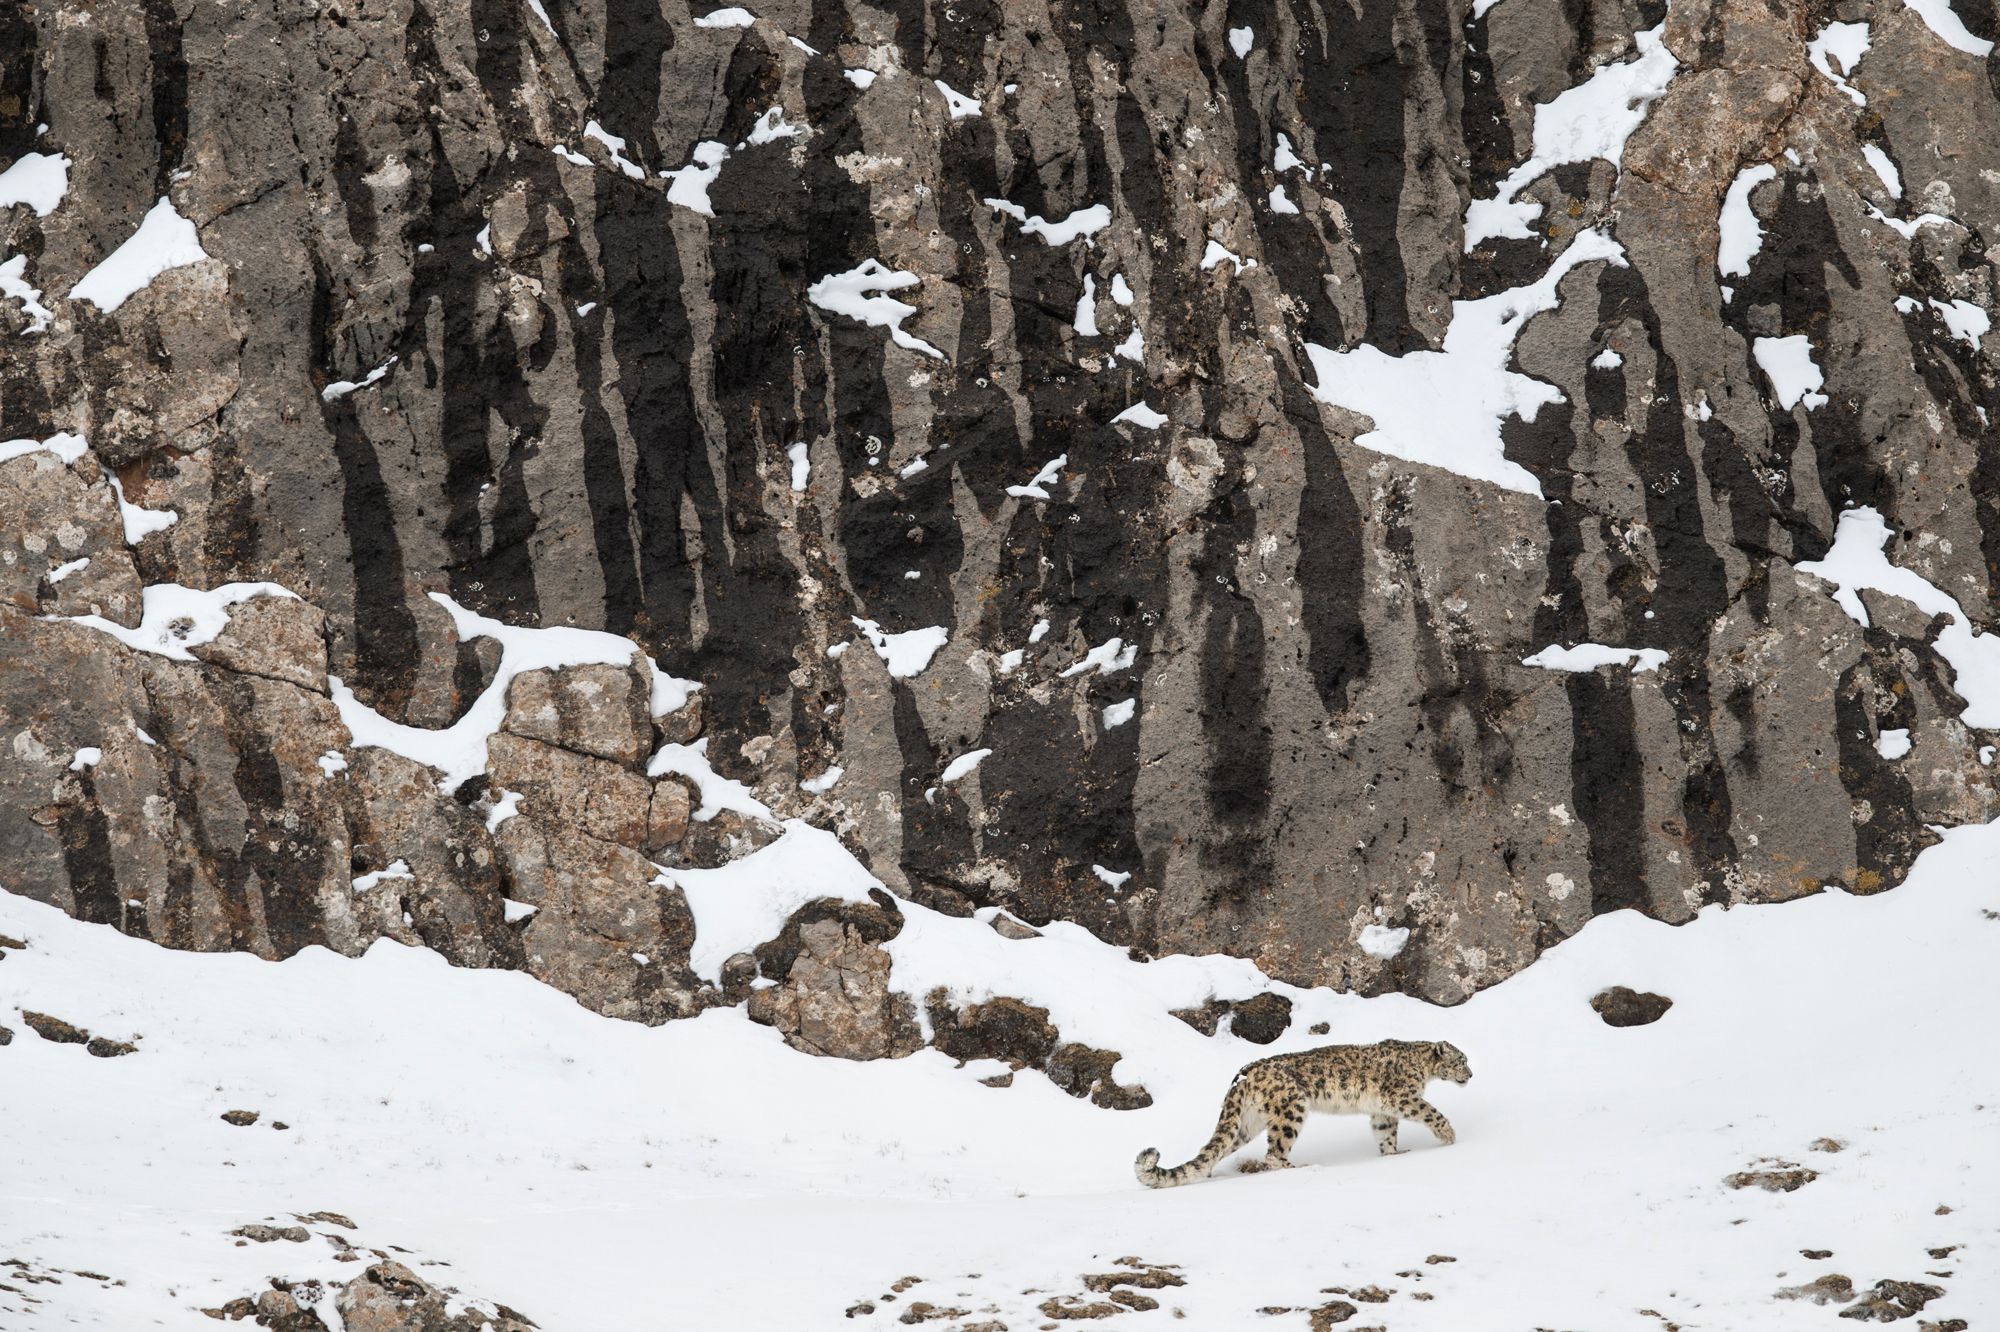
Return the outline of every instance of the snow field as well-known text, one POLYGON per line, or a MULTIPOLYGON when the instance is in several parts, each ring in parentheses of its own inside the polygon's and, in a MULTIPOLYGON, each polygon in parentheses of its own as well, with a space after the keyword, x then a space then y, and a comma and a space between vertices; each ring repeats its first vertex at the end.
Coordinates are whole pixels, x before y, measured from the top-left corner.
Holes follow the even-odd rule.
POLYGON ((481 1299, 508 1302, 551 1330, 617 1327, 892 1328, 910 1299, 986 1310, 1014 1326, 1036 1326, 1035 1305, 1124 1254, 1178 1265, 1186 1283, 1120 1327, 1296 1328, 1254 1310, 1323 1303, 1322 1287, 1374 1285, 1396 1292, 1369 1316, 1402 1332, 1528 1327, 1657 1328, 1642 1308, 1702 1329, 1824 1329, 1836 1311, 1773 1296, 1824 1273, 1940 1284, 1926 1318, 2000 1309, 2000 1079, 1983 1026, 2000 997, 2000 826, 1952 830, 1896 891, 1704 912, 1679 930, 1623 912, 1599 919, 1521 974, 1455 1008, 1290 988, 1295 1020, 1275 1047, 1198 1035, 1165 1007, 1262 984, 1249 963, 1203 957, 1136 963, 1072 925, 1020 942, 916 908, 891 948, 898 987, 990 985, 1055 1008, 1070 1037, 1114 1043, 1156 1102, 1141 1112, 1100 1111, 1027 1072, 996 1090, 933 1051, 874 1065, 810 1058, 730 1009, 653 1029, 602 1019, 522 974, 453 970, 434 955, 382 941, 357 961, 312 949, 288 961, 168 952, 16 897, 0 896, 0 932, 26 942, 0 963, 0 1020, 17 1032, 0 1056, 0 1252, 61 1276, 0 1300, 6 1327, 212 1328, 197 1308, 260 1289, 272 1274, 349 1276, 321 1241, 240 1247, 225 1232, 247 1222, 330 1208, 358 1221, 357 1243, 398 1244, 451 1265, 418 1269, 481 1299), (1131 1158, 1146 1145, 1181 1161, 1204 1140, 1231 1072, 1249 1058, 1314 1044, 1394 1036, 1453 1040, 1470 1054, 1473 1082, 1431 1089, 1460 1136, 1448 1151, 1406 1125, 1403 1156, 1379 1159, 1360 1119, 1311 1120, 1295 1156, 1306 1168, 1150 1194, 1131 1179, 1131 1158), (1675 1006, 1653 1026, 1610 1029, 1586 1002, 1609 983, 1668 994, 1675 1006), (20 1008, 43 1010, 141 1048, 100 1060, 22 1029, 20 1008), (1721 1179, 1771 1156, 1820 1172, 1795 1194, 1729 1189, 1721 1179), (899 1303, 879 1299, 904 1274, 926 1278, 899 1303), (262 1112, 250 1129, 221 1122, 229 1108, 262 1112), (849 1322, 839 1312, 866 1297, 878 1312, 849 1322))

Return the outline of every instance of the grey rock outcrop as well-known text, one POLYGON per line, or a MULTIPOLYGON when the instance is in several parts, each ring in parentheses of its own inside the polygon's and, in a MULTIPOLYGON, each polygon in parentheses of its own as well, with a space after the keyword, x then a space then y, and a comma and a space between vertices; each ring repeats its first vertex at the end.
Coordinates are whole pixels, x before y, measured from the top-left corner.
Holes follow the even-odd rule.
POLYGON ((652 787, 645 779, 614 763, 502 733, 493 737, 488 746, 490 783, 499 788, 523 794, 522 811, 550 824, 576 830, 603 841, 630 846, 642 846, 648 838, 652 787))
POLYGON ((0 467, 0 511, 13 519, 0 539, 0 600, 18 611, 66 615, 99 614, 120 623, 135 623, 141 612, 142 587, 127 546, 115 498, 108 485, 77 484, 80 476, 94 480, 102 475, 93 460, 78 459, 76 476, 55 455, 40 450, 0 467))
MULTIPOLYGON (((73 544, 108 572, 91 605, 73 600, 70 579, 21 581, 0 605, 0 886, 172 947, 288 956, 313 944, 356 955, 380 938, 433 949, 457 965, 525 969, 606 1014, 655 1022, 689 1014, 719 997, 685 969, 694 927, 678 891, 663 884, 649 854, 672 854, 690 826, 689 791, 678 778, 646 779, 642 765, 655 743, 642 671, 575 668, 529 673, 523 697, 568 699, 545 729, 554 744, 501 732, 492 737, 488 786, 518 793, 511 818, 467 792, 441 790, 437 770, 383 748, 357 745, 329 692, 326 616, 308 601, 269 595, 237 603, 212 639, 170 622, 134 636, 141 647, 185 640, 187 661, 125 645, 101 627, 62 618, 93 615, 117 629, 138 627, 141 598, 122 535, 97 531, 117 522, 114 495, 89 454, 67 464, 43 450, 0 463, 0 482, 34 498, 30 521, 55 514, 96 535, 73 544), (511 902, 535 910, 517 922, 511 902)), ((492 669, 468 652, 467 685, 483 689, 492 669)), ((699 713, 668 717, 681 735, 699 713)))
POLYGON ((536 670, 517 675, 509 686, 504 730, 516 735, 626 765, 640 764, 654 748, 650 703, 651 682, 642 663, 636 661, 629 667, 579 666, 560 671, 536 670))
POLYGON ((502 1305, 491 1311, 467 1307, 396 1261, 387 1260, 370 1265, 359 1277, 342 1285, 334 1301, 347 1332, 478 1332, 487 1327, 496 1332, 531 1332, 537 1325, 521 1314, 502 1305))
POLYGON ((501 824, 495 837, 511 895, 536 909, 520 936, 527 970, 608 1015, 655 1022, 692 1015, 703 1005, 698 982, 685 968, 694 933, 692 919, 679 889, 662 886, 655 866, 633 849, 518 816, 501 824))
MULTIPOLYGON (((253 1297, 243 1296, 202 1312, 225 1324, 249 1320, 254 1326, 278 1332, 330 1332, 328 1322, 319 1315, 329 1300, 340 1327, 352 1332, 533 1332, 537 1324, 505 1305, 483 1306, 422 1278, 404 1264, 388 1258, 382 1249, 359 1250, 334 1232, 322 1233, 356 1261, 371 1256, 378 1259, 348 1281, 272 1279, 271 1286, 253 1297)), ((259 1225, 242 1226, 233 1231, 241 1243, 306 1242, 311 1234, 302 1226, 259 1225)))
POLYGON ((890 958, 852 925, 831 917, 801 925, 798 934, 800 947, 781 984, 751 991, 746 1009, 752 1020, 778 1029, 795 1048, 822 1055, 861 1060, 899 1057, 919 1049, 923 1043, 910 999, 889 990, 890 958))

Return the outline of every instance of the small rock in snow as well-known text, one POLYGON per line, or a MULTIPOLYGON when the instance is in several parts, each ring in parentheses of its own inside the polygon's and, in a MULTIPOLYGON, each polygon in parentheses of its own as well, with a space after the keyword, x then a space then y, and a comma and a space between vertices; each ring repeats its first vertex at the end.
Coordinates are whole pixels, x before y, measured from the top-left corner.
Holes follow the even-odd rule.
POLYGON ((1591 998, 1590 1005, 1608 1025, 1621 1028, 1651 1024, 1659 1020, 1674 1004, 1670 998, 1658 994, 1636 991, 1621 985, 1607 988, 1591 998))

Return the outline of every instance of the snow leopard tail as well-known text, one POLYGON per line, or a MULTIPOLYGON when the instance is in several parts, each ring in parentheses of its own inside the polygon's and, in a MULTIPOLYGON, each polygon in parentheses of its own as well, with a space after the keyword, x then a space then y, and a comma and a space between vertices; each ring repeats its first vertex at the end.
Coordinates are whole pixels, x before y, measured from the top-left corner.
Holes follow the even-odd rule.
POLYGON ((1211 1138, 1194 1158, 1179 1167, 1159 1168, 1159 1151, 1151 1147, 1140 1153, 1135 1163, 1135 1173, 1139 1181, 1148 1188, 1174 1187, 1206 1178, 1222 1160, 1245 1143, 1256 1131, 1244 1114, 1246 1094, 1243 1082, 1239 1079, 1230 1088, 1224 1097, 1217 1125, 1211 1138))

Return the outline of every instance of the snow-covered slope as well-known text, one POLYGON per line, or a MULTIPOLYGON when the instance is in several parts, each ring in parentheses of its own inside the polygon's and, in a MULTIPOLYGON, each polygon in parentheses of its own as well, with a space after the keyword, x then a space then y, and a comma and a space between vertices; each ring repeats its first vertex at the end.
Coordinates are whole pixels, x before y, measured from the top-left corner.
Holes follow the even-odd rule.
POLYGON ((1118 1114, 1063 1095, 1036 1073, 996 1090, 934 1051, 874 1065, 799 1055, 733 1008, 653 1029, 598 1017, 522 974, 449 968, 434 955, 382 941, 358 961, 314 949, 287 961, 169 952, 16 897, 0 896, 0 989, 0 1125, 0 1327, 213 1328, 200 1309, 267 1288, 271 1277, 344 1281, 359 1273, 324 1236, 406 1247, 429 1281, 519 1309, 548 1329, 892 1327, 918 1301, 1019 1330, 1048 1322, 1038 1307, 1127 1256, 1172 1265, 1184 1284, 1149 1290, 1159 1309, 1118 1314, 1115 1327, 1301 1328, 1336 1288, 1394 1292, 1353 1319, 1409 1332, 1524 1328, 1829 1328, 1837 1310, 1776 1293, 1836 1272, 1864 1290, 1885 1277, 1940 1287, 1924 1317, 1978 1319, 2000 1305, 2000 1076, 1989 1021, 2000 1004, 2000 825, 1950 831, 1896 893, 1707 911, 1677 930, 1624 911, 1598 919, 1526 972, 1449 1010, 1412 1000, 1301 992, 1282 1049, 1395 1036, 1451 1039, 1470 1053, 1475 1080, 1432 1090, 1460 1134, 1449 1151, 1407 1125, 1404 1156, 1378 1159, 1361 1120, 1311 1121, 1291 1171, 1150 1194, 1130 1174, 1142 1146, 1182 1160, 1203 1141, 1231 1072, 1263 1051, 1231 1036, 1201 1038, 1160 1007, 1208 966, 1225 982, 1243 963, 1174 959, 1144 965, 1070 935, 990 944, 919 917, 896 943, 899 984, 1006 966, 1017 994, 1102 1011, 1156 1099, 1152 1109, 1118 1114), (1587 1001, 1614 983, 1668 995, 1674 1007, 1651 1026, 1611 1029, 1587 1001), (138 1051, 104 1059, 29 1031, 20 1010, 51 1014, 138 1051), (308 1240, 237 1243, 236 1227, 322 1211, 357 1223, 307 1222, 308 1240), (1818 1172, 1793 1193, 1724 1184, 1769 1157, 1818 1172), (223 1122, 232 1109, 260 1112, 248 1128, 223 1122))

